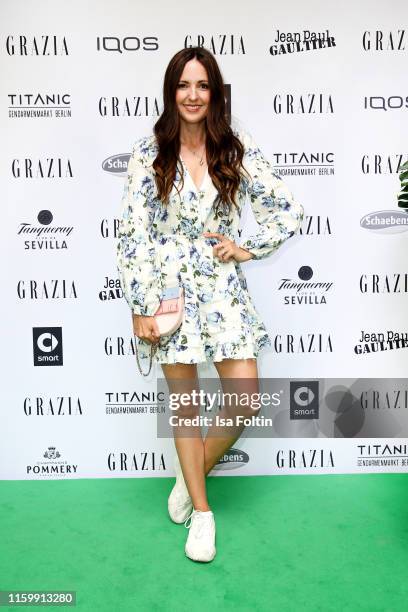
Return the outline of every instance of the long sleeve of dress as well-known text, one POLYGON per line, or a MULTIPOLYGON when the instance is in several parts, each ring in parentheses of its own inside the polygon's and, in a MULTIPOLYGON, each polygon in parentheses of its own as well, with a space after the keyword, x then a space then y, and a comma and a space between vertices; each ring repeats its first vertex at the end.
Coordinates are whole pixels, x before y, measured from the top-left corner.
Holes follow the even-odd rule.
POLYGON ((251 176, 252 181, 246 181, 248 194, 254 216, 261 229, 255 234, 249 237, 239 246, 251 252, 255 259, 262 259, 269 256, 278 249, 281 244, 296 233, 300 228, 304 214, 304 207, 294 199, 291 192, 276 172, 271 164, 259 148, 249 133, 245 131, 240 136, 241 141, 244 145, 245 151, 243 159, 243 164, 251 176))
POLYGON ((143 139, 139 139, 134 145, 128 165, 127 176, 122 197, 118 230, 118 240, 116 246, 116 256, 117 268, 124 296, 133 313, 152 317, 160 304, 162 287, 161 282, 159 253, 154 240, 151 235, 151 231, 155 207, 153 194, 154 184, 154 177, 142 163, 143 155, 143 139))

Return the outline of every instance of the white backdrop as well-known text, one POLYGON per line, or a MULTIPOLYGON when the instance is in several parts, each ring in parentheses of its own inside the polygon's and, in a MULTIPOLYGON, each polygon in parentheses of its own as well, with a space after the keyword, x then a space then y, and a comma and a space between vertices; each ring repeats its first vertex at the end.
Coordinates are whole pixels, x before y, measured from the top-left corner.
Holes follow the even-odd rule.
MULTIPOLYGON (((146 380, 137 373, 129 309, 118 288, 115 261, 115 232, 128 155, 136 138, 149 134, 162 108, 162 82, 169 59, 181 48, 201 43, 215 53, 226 83, 231 87, 231 113, 245 125, 306 209, 302 232, 269 258, 242 264, 253 299, 274 341, 274 348, 263 350, 258 360, 260 377, 295 379, 340 378, 399 379, 391 389, 399 404, 365 409, 391 419, 407 412, 407 347, 390 348, 375 341, 390 332, 407 339, 407 238, 406 225, 388 226, 387 231, 362 228, 361 219, 380 210, 398 215, 399 167, 407 158, 407 110, 408 7, 402 0, 387 6, 363 1, 338 5, 321 1, 261 2, 208 1, 200 14, 192 3, 95 2, 4 1, 1 7, 1 135, 1 191, 3 195, 2 286, 2 375, 0 474, 2 479, 167 476, 173 474, 174 441, 156 438, 156 415, 148 412, 155 403, 156 376, 163 376, 159 365, 146 380), (328 283, 322 290, 280 289, 282 279, 328 283), (363 330, 376 342, 373 352, 358 354, 354 352, 363 330), (323 48, 307 49, 303 32, 325 34, 323 48), (302 41, 289 52, 270 53, 279 34, 283 45, 294 38, 302 41), (52 356, 54 365, 41 361, 52 356)), ((239 440, 214 472, 225 475, 405 471, 406 438, 386 437, 377 429, 374 437, 341 439, 325 436, 239 440)), ((242 219, 242 236, 251 234, 257 227, 248 204, 242 219)), ((199 364, 199 376, 216 376, 214 364, 199 364)))

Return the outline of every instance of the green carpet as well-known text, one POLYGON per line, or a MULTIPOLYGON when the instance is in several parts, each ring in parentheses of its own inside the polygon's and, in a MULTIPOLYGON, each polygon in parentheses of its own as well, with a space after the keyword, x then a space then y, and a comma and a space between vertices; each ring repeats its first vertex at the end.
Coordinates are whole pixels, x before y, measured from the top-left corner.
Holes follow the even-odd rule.
MULTIPOLYGON (((408 480, 406 474, 370 474, 366 475, 308 475, 245 477, 207 477, 209 502, 215 515, 217 531, 217 555, 210 564, 192 562, 183 553, 188 531, 183 525, 173 524, 167 514, 167 498, 174 482, 173 478, 59 480, 55 481, 1 481, 0 523, 1 527, 0 590, 76 590, 77 607, 50 607, 49 610, 76 609, 83 611, 223 611, 227 610, 304 611, 393 611, 406 609, 408 593, 406 574, 408 555, 408 480)), ((17 607, 2 607, 3 611, 17 607)))

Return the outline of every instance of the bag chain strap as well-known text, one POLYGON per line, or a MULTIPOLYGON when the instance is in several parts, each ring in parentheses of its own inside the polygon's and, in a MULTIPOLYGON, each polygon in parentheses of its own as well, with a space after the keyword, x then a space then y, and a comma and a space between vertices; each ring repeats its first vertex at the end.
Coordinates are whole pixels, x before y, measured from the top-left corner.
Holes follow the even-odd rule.
POLYGON ((138 343, 136 335, 135 337, 136 359, 139 371, 144 376, 148 376, 151 370, 153 360, 153 356, 155 353, 157 349, 158 343, 155 344, 151 343, 150 354, 150 362, 148 371, 145 373, 142 371, 141 366, 139 361, 138 348, 138 343))
MULTIPOLYGON (((136 359, 139 371, 143 376, 148 376, 150 372, 152 367, 153 357, 158 347, 158 343, 151 343, 150 354, 150 360, 149 367, 147 373, 143 372, 140 365, 138 351, 138 342, 135 335, 135 341, 136 359)), ((158 257, 160 276, 161 274, 162 263, 161 259, 160 248, 157 251, 157 259, 158 257)))
MULTIPOLYGON (((136 358, 138 368, 140 372, 143 376, 148 376, 150 372, 152 367, 153 357, 157 350, 159 343, 160 342, 154 343, 156 344, 151 343, 149 368, 147 372, 148 373, 144 373, 141 368, 139 360, 138 349, 138 343, 136 339, 135 338, 136 358)), ((157 253, 159 262, 159 267, 161 271, 161 263, 162 265, 161 259, 160 248, 157 253)))

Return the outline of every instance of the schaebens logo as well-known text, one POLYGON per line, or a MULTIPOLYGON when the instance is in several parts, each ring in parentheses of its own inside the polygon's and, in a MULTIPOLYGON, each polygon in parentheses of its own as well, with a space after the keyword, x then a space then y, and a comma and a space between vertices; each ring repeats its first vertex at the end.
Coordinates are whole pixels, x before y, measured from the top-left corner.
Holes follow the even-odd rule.
POLYGON ((238 449, 230 448, 227 452, 222 455, 213 469, 234 469, 242 467, 249 462, 249 455, 242 450, 238 449))
POLYGON ((385 210, 373 212, 366 215, 360 220, 360 226, 365 229, 372 230, 382 234, 386 233, 388 234, 404 232, 408 230, 408 161, 401 166, 399 176, 401 188, 397 196, 397 201, 398 205, 402 210, 398 211, 390 210, 385 210))
POLYGON ((113 155, 105 159, 102 163, 102 169, 106 172, 122 176, 126 175, 128 163, 131 153, 123 153, 119 154, 113 155))
POLYGON ((405 211, 385 210, 380 211, 376 211, 363 216, 360 222, 360 226, 364 229, 375 231, 378 233, 396 233, 408 231, 408 215, 405 211))

